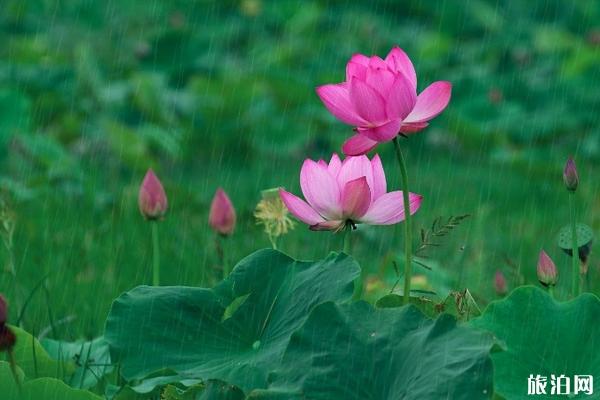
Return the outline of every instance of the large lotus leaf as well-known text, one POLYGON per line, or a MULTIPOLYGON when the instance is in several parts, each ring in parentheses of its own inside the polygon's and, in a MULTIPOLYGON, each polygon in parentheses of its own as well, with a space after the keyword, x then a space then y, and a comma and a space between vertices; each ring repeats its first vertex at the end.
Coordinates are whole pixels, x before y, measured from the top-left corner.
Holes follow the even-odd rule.
POLYGON ((21 369, 17 367, 17 373, 21 387, 20 391, 15 381, 8 363, 0 361, 0 398, 3 400, 101 400, 101 398, 88 391, 74 389, 68 386, 63 382, 54 378, 40 378, 27 381, 21 369))
POLYGON ((455 318, 445 314, 434 320, 430 319, 413 306, 389 309, 376 309, 364 301, 350 304, 325 303, 315 308, 306 322, 292 337, 282 363, 283 367, 272 375, 272 383, 268 390, 255 390, 248 397, 254 399, 368 400, 427 399, 490 399, 492 391, 492 362, 489 354, 494 346, 492 335, 463 326, 457 326, 455 318))
POLYGON ((113 368, 110 364, 110 357, 108 345, 101 336, 91 341, 67 342, 59 341, 52 339, 44 339, 40 342, 44 348, 53 359, 59 361, 64 365, 75 365, 75 371, 69 376, 64 379, 71 387, 88 389, 94 387, 102 377, 111 372, 113 368))
POLYGON ((315 306, 326 301, 344 302, 352 296, 353 281, 359 274, 359 267, 353 259, 343 254, 332 254, 324 260, 313 262, 299 262, 275 250, 261 250, 243 259, 234 269, 230 276, 213 289, 185 287, 138 287, 122 295, 114 302, 107 321, 105 339, 110 344, 113 361, 121 363, 121 373, 126 380, 142 379, 157 371, 169 368, 185 379, 219 379, 246 390, 266 387, 268 373, 278 365, 292 333, 301 326, 315 306))
MULTIPOLYGON (((545 292, 535 287, 522 287, 513 291, 507 298, 491 303, 486 309, 481 317, 470 322, 473 326, 490 331, 505 344, 506 351, 493 354, 495 391, 500 395, 508 399, 528 399, 528 379, 531 374, 535 375, 539 374, 547 378, 547 396, 536 395, 535 398, 553 398, 557 396, 550 396, 551 384, 551 373, 557 376, 563 374, 571 379, 571 395, 574 375, 592 375, 597 378, 600 374, 600 299, 590 294, 584 294, 571 301, 562 303, 554 300, 545 292)), ((580 394, 572 398, 589 398, 588 394, 580 394)))
MULTIPOLYGON (((73 373, 75 367, 73 362, 58 362, 50 357, 50 356, 36 338, 24 330, 17 327, 11 326, 11 328, 15 334, 16 338, 16 343, 13 349, 13 355, 16 363, 29 379, 44 377, 65 378, 73 373)), ((7 360, 6 354, 0 352, 0 360, 7 360)))

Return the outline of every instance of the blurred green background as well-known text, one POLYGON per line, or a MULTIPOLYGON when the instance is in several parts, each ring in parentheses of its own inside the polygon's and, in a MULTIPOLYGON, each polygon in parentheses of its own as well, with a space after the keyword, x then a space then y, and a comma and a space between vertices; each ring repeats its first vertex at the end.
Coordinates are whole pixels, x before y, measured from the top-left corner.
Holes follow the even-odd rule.
MULTIPOLYGON (((567 296, 570 259, 556 247, 556 232, 568 222, 567 194, 560 178, 566 157, 575 155, 582 183, 577 194, 578 220, 600 229, 599 167, 600 1, 558 0, 496 2, 479 0, 407 1, 178 1, 2 0, 0 8, 0 182, 3 205, 3 239, 0 290, 11 300, 13 322, 26 298, 33 293, 22 322, 33 333, 47 333, 49 325, 56 325, 52 335, 67 339, 100 334, 111 301, 123 291, 151 281, 150 229, 137 210, 137 191, 147 167, 153 167, 165 185, 170 204, 169 216, 160 224, 164 284, 212 285, 218 275, 214 235, 207 226, 209 202, 219 185, 229 193, 238 211, 238 227, 224 249, 232 261, 270 244, 252 215, 261 190, 281 185, 299 194, 298 172, 304 158, 329 157, 352 131, 329 115, 313 91, 316 85, 343 80, 346 60, 355 52, 384 56, 394 44, 406 49, 416 66, 420 90, 435 80, 450 80, 454 86, 450 107, 423 132, 401 142, 407 153, 412 191, 425 195, 425 202, 414 220, 415 230, 429 227, 437 216, 472 215, 427 255, 432 271, 418 281, 439 293, 468 287, 482 305, 496 297, 492 281, 496 269, 505 272, 510 288, 525 282, 535 283, 537 254, 543 246, 561 270, 557 296, 567 296), (16 268, 16 286, 10 270, 16 268)), ((390 290, 395 277, 391 261, 402 249, 401 227, 361 227, 353 237, 353 254, 368 273, 367 297, 374 298, 390 290)), ((341 235, 311 232, 299 223, 294 231, 279 241, 282 250, 301 259, 318 258, 341 248, 341 235)), ((400 185, 390 145, 379 146, 391 189, 400 185)), ((598 261, 592 252, 590 267, 591 288, 599 291, 598 261)))

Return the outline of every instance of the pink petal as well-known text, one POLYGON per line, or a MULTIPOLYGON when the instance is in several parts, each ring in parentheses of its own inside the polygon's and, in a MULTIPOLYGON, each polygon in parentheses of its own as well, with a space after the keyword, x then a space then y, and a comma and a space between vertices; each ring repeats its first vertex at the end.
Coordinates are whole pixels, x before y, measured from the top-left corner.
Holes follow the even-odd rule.
POLYGON ((373 56, 369 58, 369 65, 368 63, 369 68, 376 69, 387 69, 388 67, 385 61, 378 56, 373 56))
POLYGON ((364 176, 346 183, 342 192, 342 205, 343 215, 347 218, 354 219, 358 219, 366 213, 371 203, 371 193, 370 188, 367 182, 367 178, 364 176))
POLYGON ((361 134, 366 136, 370 139, 379 142, 386 142, 391 140, 396 137, 400 130, 402 123, 401 119, 395 119, 384 124, 380 126, 369 128, 364 128, 360 127, 356 130, 361 134))
POLYGON ((411 61, 407 55, 403 50, 398 47, 394 47, 385 58, 385 62, 392 71, 402 73, 408 80, 412 86, 416 92, 417 80, 416 73, 413 65, 411 61))
POLYGON ((376 154, 371 161, 372 170, 373 178, 373 184, 371 185, 372 199, 373 202, 378 198, 384 194, 385 194, 387 190, 387 186, 385 174, 380 158, 378 154, 376 154))
POLYGON ((339 157, 336 153, 333 153, 329 163, 328 166, 328 171, 333 177, 337 177, 337 175, 341 167, 342 162, 341 161, 339 157))
POLYGON ((408 115, 409 115, 415 106, 417 99, 416 90, 404 76, 404 75, 399 74, 394 81, 386 98, 386 113, 389 119, 404 119, 408 115))
POLYGON ((366 155, 360 155, 362 156, 351 157, 347 157, 343 162, 340 170, 337 176, 337 181, 340 188, 344 188, 348 182, 349 182, 362 177, 366 177, 369 188, 373 182, 372 168, 371 163, 366 155))
POLYGON ((410 114, 404 119, 404 123, 416 123, 428 121, 440 114, 445 108, 448 105, 451 95, 452 86, 450 82, 444 81, 438 81, 429 86, 418 95, 414 108, 410 114))
MULTIPOLYGON (((369 123, 374 124, 385 121, 386 117, 385 110, 385 103, 384 99, 376 90, 357 78, 353 78, 350 82, 349 92, 350 100, 356 111, 361 117, 369 123)), ((369 125, 367 124, 354 124, 360 126, 369 125)))
POLYGON ((418 132, 422 130, 428 126, 429 125, 427 122, 409 123, 404 123, 403 121, 400 131, 405 134, 409 134, 418 132))
POLYGON ((361 134, 356 134, 349 139, 343 144, 342 149, 344 153, 349 156, 361 155, 367 153, 373 149, 379 143, 372 140, 361 134))
POLYGON ((330 220, 332 221, 327 221, 318 223, 310 226, 310 229, 314 231, 336 231, 340 229, 344 226, 345 222, 346 221, 338 220, 330 220))
POLYGON ((356 77, 362 80, 366 80, 366 76, 367 68, 369 63, 369 59, 367 56, 360 54, 354 54, 351 58, 346 67, 346 81, 349 82, 352 77, 356 77))
POLYGON ((317 87, 316 92, 319 97, 329 112, 333 114, 336 118, 345 123, 351 125, 365 125, 366 121, 357 114, 354 106, 350 100, 347 85, 344 83, 340 84, 330 84, 317 87))
POLYGON ((314 225, 324 221, 323 217, 321 216, 303 200, 296 196, 282 189, 279 190, 280 197, 283 202, 292 215, 301 221, 309 225, 314 225))
MULTIPOLYGON (((394 191, 383 195, 373 202, 366 214, 361 218, 361 222, 373 225, 389 225, 397 223, 405 219, 403 200, 403 191, 394 191)), ((422 200, 422 196, 414 193, 409 193, 410 209, 411 215, 415 213, 420 207, 422 200)))
POLYGON ((387 69, 369 69, 366 73, 366 77, 365 81, 369 86, 373 88, 381 95, 386 99, 391 90, 393 85, 395 81, 395 77, 393 73, 387 69))
POLYGON ((310 206, 321 215, 328 219, 333 219, 339 217, 341 213, 341 205, 340 203, 341 195, 339 187, 334 177, 330 174, 326 168, 307 158, 303 164, 300 176, 300 185, 305 198, 310 206))

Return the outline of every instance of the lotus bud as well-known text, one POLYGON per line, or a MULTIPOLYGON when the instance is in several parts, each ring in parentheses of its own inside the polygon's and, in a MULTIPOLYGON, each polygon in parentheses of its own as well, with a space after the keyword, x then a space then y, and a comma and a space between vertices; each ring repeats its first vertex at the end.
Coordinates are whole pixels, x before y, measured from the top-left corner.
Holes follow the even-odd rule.
POLYGON ((10 328, 10 327, 6 325, 8 307, 5 299, 0 294, 0 352, 5 351, 11 351, 16 341, 16 337, 10 328))
POLYGON ((232 203, 227 194, 220 188, 216 192, 211 204, 209 216, 209 224, 211 228, 221 235, 225 236, 229 236, 234 232, 236 221, 236 214, 232 203))
POLYGON ((579 180, 577 171, 575 163, 573 159, 569 158, 565 166, 563 173, 563 179, 566 187, 570 192, 575 192, 578 186, 579 180))
POLYGON ((0 293, 0 326, 5 324, 8 316, 8 307, 6 301, 2 295, 0 293))
POLYGON ((168 203, 166 195, 162 185, 160 181, 151 169, 149 169, 146 174, 139 190, 138 203, 140 211, 145 218, 149 220, 153 220, 162 219, 166 212, 168 207, 168 203))
POLYGON ((538 279, 541 284, 545 286, 552 286, 556 285, 557 280, 558 276, 557 269, 554 263, 550 257, 549 257, 543 249, 540 253, 538 262, 537 267, 537 273, 538 279))
POLYGON ((505 277, 501 270, 497 270, 495 276, 494 283, 494 287, 497 294, 501 296, 505 295, 507 292, 507 285, 505 277))

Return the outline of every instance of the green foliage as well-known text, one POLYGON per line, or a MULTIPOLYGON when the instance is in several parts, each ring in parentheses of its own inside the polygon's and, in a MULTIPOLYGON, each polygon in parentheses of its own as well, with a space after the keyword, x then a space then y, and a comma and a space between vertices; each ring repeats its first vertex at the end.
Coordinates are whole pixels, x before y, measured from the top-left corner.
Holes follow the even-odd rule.
POLYGON ((101 400, 101 397, 97 396, 90 392, 83 390, 73 389, 60 380, 53 378, 37 378, 33 379, 27 378, 21 369, 17 367, 17 373, 19 381, 19 386, 15 381, 10 366, 7 362, 0 361, 0 391, 3 400, 38 400, 42 399, 47 400, 101 400))
POLYGON ((109 352, 109 347, 102 337, 90 341, 66 342, 50 339, 44 339, 41 344, 51 357, 64 365, 75 365, 75 370, 65 381, 72 387, 88 389, 95 387, 102 378, 113 370, 111 363, 109 352))
POLYGON ((489 399, 492 392, 492 366, 489 354, 493 346, 492 336, 464 327, 458 327, 454 318, 446 314, 435 320, 430 320, 414 307, 405 307, 398 309, 375 309, 364 301, 351 304, 337 305, 333 303, 325 303, 315 308, 306 322, 292 337, 284 357, 282 368, 276 373, 268 390, 251 393, 250 399, 278 399, 351 400, 374 399, 387 400, 400 399, 489 399))
POLYGON ((138 391, 148 391, 157 385, 185 379, 219 379, 247 390, 266 387, 268 374, 278 363, 293 332, 301 326, 314 306, 325 301, 344 301, 350 299, 353 289, 352 281, 359 275, 359 266, 346 254, 332 254, 324 260, 316 262, 299 262, 275 250, 261 250, 240 261, 229 277, 212 289, 181 287, 139 287, 124 294, 115 301, 107 320, 105 338, 110 346, 114 361, 120 363, 122 376, 129 381, 148 378, 138 391), (246 300, 228 317, 225 310, 233 301, 247 295, 246 300), (172 370, 171 375, 156 374, 166 368, 172 370))
MULTIPOLYGON (((505 351, 492 354, 494 366, 494 388, 498 394, 508 399, 527 399, 527 378, 532 374, 546 376, 564 374, 572 379, 573 375, 582 374, 597 376, 600 372, 600 352, 596 339, 600 333, 600 327, 597 322, 600 317, 600 299, 590 294, 584 294, 569 302, 556 302, 543 290, 533 287, 522 287, 515 290, 505 299, 490 304, 481 317, 472 321, 471 326, 492 332, 505 346, 505 351)), ((554 398, 549 391, 547 396, 537 396, 541 398, 554 398)), ((579 394, 576 398, 588 398, 587 394, 579 394)))
MULTIPOLYGON (((59 362, 51 357, 37 339, 25 331, 17 327, 11 327, 15 334, 17 339, 13 352, 15 362, 28 378, 49 377, 57 378, 61 379, 73 373, 74 369, 74 365, 71 361, 65 362, 59 362)), ((1 353, 0 358, 6 359, 6 355, 1 353)))

